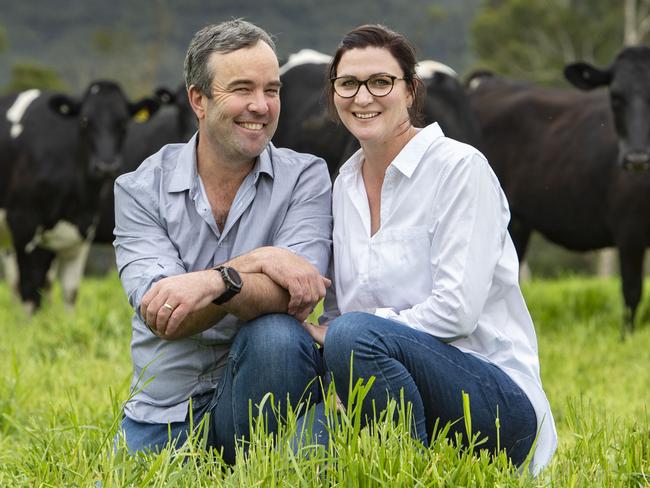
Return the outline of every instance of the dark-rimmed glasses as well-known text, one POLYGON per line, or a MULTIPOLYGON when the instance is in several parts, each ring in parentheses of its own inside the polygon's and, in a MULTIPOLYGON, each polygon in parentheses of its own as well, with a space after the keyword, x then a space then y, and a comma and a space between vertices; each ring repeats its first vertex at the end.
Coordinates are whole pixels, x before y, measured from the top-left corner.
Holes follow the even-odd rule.
POLYGON ((352 98, 357 94, 361 86, 364 85, 370 94, 376 97, 382 97, 387 95, 393 90, 395 80, 404 80, 404 78, 400 78, 396 76, 385 74, 376 74, 365 80, 359 80, 351 76, 343 76, 330 79, 334 90, 336 94, 343 98, 352 98))

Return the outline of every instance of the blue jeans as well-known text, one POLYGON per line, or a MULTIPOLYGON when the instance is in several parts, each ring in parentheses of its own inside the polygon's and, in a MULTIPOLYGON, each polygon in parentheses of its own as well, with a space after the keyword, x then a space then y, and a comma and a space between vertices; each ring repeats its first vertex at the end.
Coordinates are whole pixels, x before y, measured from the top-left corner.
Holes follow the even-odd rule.
MULTIPOLYGON (((276 403, 281 402, 280 416, 284 417, 288 400, 294 410, 300 401, 314 403, 319 402, 321 389, 317 378, 324 373, 322 358, 311 337, 295 319, 282 313, 262 316, 245 324, 238 332, 232 344, 224 374, 215 392, 211 393, 207 402, 204 398, 195 399, 193 412, 195 426, 206 412, 210 414, 210 429, 208 435, 208 445, 223 451, 224 460, 231 464, 235 461, 236 440, 247 439, 250 431, 249 400, 253 403, 253 414, 256 418, 258 411, 255 407, 267 393, 272 393, 276 403)), ((148 424, 137 422, 125 417, 122 424, 129 450, 133 452, 143 450, 160 450, 172 439, 180 446, 187 438, 190 427, 189 416, 185 421, 167 424, 148 424)), ((267 432, 276 432, 278 420, 268 401, 263 411, 267 419, 267 432)))
POLYGON ((478 447, 495 453, 497 446, 496 424, 497 412, 500 422, 499 443, 516 465, 522 464, 529 452, 536 435, 536 415, 525 393, 498 367, 443 342, 428 334, 389 320, 366 313, 352 312, 343 315, 331 322, 326 337, 324 351, 325 362, 337 387, 337 392, 343 404, 347 404, 348 384, 350 376, 350 356, 353 351, 352 384, 360 378, 366 380, 374 375, 375 381, 363 404, 362 413, 366 419, 373 419, 373 400, 378 413, 386 408, 389 396, 399 402, 402 389, 405 401, 412 403, 413 435, 427 447, 431 439, 432 430, 437 419, 441 428, 448 422, 458 421, 450 429, 450 436, 460 433, 466 441, 462 396, 463 390, 470 397, 472 433, 480 432, 480 439, 487 436, 487 442, 478 447))

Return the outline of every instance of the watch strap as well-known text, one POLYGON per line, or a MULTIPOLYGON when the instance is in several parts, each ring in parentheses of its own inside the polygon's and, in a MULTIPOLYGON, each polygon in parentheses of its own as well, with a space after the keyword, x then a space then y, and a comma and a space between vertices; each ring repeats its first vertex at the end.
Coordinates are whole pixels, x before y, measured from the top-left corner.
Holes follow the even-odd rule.
POLYGON ((226 289, 222 294, 214 299, 213 303, 217 305, 221 305, 225 303, 231 299, 240 292, 242 286, 240 278, 239 283, 235 283, 230 276, 229 271, 234 272, 238 278, 239 274, 233 268, 229 268, 225 266, 221 265, 213 268, 215 271, 219 272, 224 282, 226 289))

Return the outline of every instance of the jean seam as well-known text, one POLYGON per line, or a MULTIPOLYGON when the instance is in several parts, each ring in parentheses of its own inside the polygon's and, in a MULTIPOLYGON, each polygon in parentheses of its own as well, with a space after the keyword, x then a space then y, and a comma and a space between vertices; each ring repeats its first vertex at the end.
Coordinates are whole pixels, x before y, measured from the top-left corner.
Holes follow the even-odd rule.
MULTIPOLYGON (((447 363, 459 368, 469 375, 480 381, 481 378, 471 371, 443 356, 436 351, 425 344, 416 341, 409 337, 398 334, 389 334, 381 337, 377 337, 371 341, 370 345, 374 348, 379 341, 387 337, 396 337, 407 341, 410 343, 423 347, 436 356, 436 358, 445 360, 447 363)), ((374 360, 376 368, 375 368, 381 375, 383 381, 388 383, 381 369, 377 363, 377 359, 374 360)), ((461 354, 468 354, 463 352, 459 350, 461 354)))

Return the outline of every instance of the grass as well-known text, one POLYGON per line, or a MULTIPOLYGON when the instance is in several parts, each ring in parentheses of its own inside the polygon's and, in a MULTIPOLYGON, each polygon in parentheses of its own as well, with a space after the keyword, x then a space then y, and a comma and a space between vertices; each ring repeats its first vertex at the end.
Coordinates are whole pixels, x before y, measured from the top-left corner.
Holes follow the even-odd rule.
MULTIPOLYGON (((233 467, 225 466, 217 453, 204 451, 200 435, 183 446, 153 455, 129 456, 121 444, 113 452, 113 439, 128 392, 130 376, 130 310, 114 273, 104 279, 85 280, 75 314, 64 311, 57 292, 31 321, 27 321, 4 285, 0 285, 0 371, 0 486, 86 487, 141 486, 171 487, 184 486, 394 486, 594 486, 633 487, 650 485, 650 423, 648 405, 650 386, 650 307, 641 307, 637 334, 622 343, 618 337, 622 313, 618 281, 568 277, 557 281, 532 281, 523 289, 537 328, 544 385, 552 405, 561 442, 551 465, 536 479, 517 474, 504 457, 474 456, 444 437, 444 426, 439 426, 440 438, 426 450, 408 435, 408 410, 397 406, 402 421, 396 424, 383 419, 373 428, 360 429, 354 408, 347 408, 347 414, 332 420, 332 440, 327 449, 305 443, 297 448, 293 443, 297 415, 290 413, 276 443, 257 428, 245 459, 233 467)), ((357 391, 363 396, 362 384, 357 391)))

